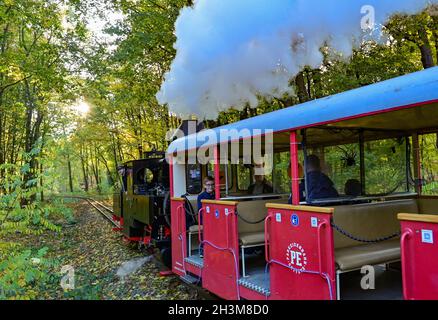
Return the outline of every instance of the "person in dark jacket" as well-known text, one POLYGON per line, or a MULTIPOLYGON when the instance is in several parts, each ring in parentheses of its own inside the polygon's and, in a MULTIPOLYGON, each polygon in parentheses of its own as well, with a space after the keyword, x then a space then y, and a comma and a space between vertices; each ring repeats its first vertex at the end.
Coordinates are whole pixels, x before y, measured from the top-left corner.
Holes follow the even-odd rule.
MULTIPOLYGON (((198 211, 202 208, 202 200, 215 200, 215 183, 214 179, 210 176, 204 178, 203 184, 204 190, 201 194, 199 194, 197 199, 198 211)), ((202 220, 201 223, 202 225, 202 220)))
POLYGON ((254 170, 255 168, 254 177, 254 183, 248 187, 248 194, 251 195, 273 194, 273 189, 272 185, 267 182, 264 175, 262 173, 264 169, 263 168, 264 165, 255 165, 254 170))
MULTIPOLYGON (((204 190, 200 195, 199 193, 197 200, 198 212, 202 207, 202 200, 215 200, 215 182, 213 177, 209 176, 205 178, 203 182, 204 190)), ((201 244, 199 248, 199 255, 202 259, 203 258, 204 252, 203 244, 201 244)), ((203 223, 202 219, 202 215, 201 213, 200 220, 200 222, 201 227, 203 223)))
POLYGON ((311 155, 307 157, 306 167, 307 171, 306 176, 306 181, 302 181, 300 184, 300 201, 308 201, 339 197, 339 194, 335 188, 334 184, 328 176, 321 172, 320 159, 315 155, 311 155), (307 189, 308 195, 306 195, 306 187, 305 183, 307 183, 307 189))

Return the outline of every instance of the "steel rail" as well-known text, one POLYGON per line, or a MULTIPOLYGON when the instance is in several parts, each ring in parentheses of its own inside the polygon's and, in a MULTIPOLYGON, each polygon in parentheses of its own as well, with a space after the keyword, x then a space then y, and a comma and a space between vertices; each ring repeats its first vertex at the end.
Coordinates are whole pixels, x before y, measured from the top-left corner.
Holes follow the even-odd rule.
POLYGON ((115 227, 120 228, 120 224, 118 222, 114 221, 112 216, 114 212, 113 211, 113 210, 96 200, 91 198, 78 196, 66 196, 62 195, 64 196, 56 196, 54 197, 67 198, 74 199, 78 199, 86 201, 95 209, 106 219, 114 225, 115 227))

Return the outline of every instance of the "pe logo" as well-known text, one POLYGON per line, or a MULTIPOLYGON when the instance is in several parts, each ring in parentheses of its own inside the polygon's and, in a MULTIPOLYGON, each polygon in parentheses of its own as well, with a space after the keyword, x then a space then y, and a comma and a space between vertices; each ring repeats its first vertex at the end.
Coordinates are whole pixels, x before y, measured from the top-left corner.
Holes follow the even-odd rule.
POLYGON ((215 218, 218 219, 219 219, 220 215, 219 210, 215 210, 215 218))
POLYGON ((286 254, 286 259, 288 263, 288 266, 292 268, 292 271, 298 274, 300 274, 306 270, 306 267, 308 263, 308 260, 307 255, 303 247, 298 243, 292 243, 288 246, 286 254))
POLYGON ((291 217, 291 224, 296 227, 299 226, 299 219, 298 215, 294 214, 291 217))

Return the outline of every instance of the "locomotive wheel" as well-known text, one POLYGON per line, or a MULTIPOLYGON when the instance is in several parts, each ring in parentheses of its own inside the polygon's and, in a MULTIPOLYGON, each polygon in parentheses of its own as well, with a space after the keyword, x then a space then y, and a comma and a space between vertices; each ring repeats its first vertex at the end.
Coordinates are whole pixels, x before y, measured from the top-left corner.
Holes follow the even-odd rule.
POLYGON ((161 259, 164 265, 170 269, 172 268, 172 261, 171 252, 171 248, 165 248, 161 250, 161 259))

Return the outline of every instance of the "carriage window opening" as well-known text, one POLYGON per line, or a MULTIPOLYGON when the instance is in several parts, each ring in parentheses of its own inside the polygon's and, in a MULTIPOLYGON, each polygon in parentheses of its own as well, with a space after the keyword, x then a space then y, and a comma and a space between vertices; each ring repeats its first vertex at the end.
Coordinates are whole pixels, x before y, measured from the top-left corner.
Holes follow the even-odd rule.
POLYGON ((199 164, 189 164, 187 165, 186 176, 186 187, 187 193, 192 195, 201 193, 202 191, 202 166, 199 164))
POLYGON ((395 193, 406 192, 409 190, 407 179, 407 149, 406 138, 396 138, 392 139, 388 139, 365 142, 364 147, 365 155, 365 184, 366 194, 371 196, 376 195, 387 195, 395 193))
POLYGON ((291 177, 289 176, 290 156, 290 152, 283 152, 279 153, 275 153, 274 156, 273 175, 272 173, 273 179, 273 185, 274 193, 282 194, 291 192, 291 177))
POLYGON ((249 187, 252 183, 252 172, 251 167, 250 165, 238 164, 237 167, 237 182, 238 190, 241 191, 247 191, 249 187))
MULTIPOLYGON (((220 164, 220 187, 222 191, 226 191, 227 185, 227 177, 228 179, 228 190, 231 190, 233 187, 233 183, 232 168, 230 165, 220 164)), ((211 161, 208 165, 207 169, 208 173, 209 176, 213 177, 215 176, 214 165, 211 161)))
POLYGON ((339 200, 339 198, 354 198, 362 195, 362 190, 360 168, 360 154, 359 133, 357 130, 341 129, 326 129, 317 128, 306 130, 306 148, 305 181, 300 182, 300 200, 308 202, 322 200, 339 200), (309 195, 307 198, 306 191, 309 195))
POLYGON ((323 151, 322 171, 330 177, 339 195, 344 195, 350 197, 356 197, 361 195, 360 168, 360 147, 358 142, 353 144, 350 144, 326 147, 323 151))
POLYGON ((154 173, 148 168, 143 168, 137 171, 135 184, 138 185, 143 185, 150 184, 153 182, 154 178, 154 173))
POLYGON ((126 190, 127 192, 127 179, 128 177, 127 170, 125 167, 121 167, 118 169, 118 173, 120 178, 120 182, 121 191, 125 192, 126 190))
POLYGON ((427 195, 438 195, 438 134, 427 134, 419 137, 420 150, 421 154, 421 164, 422 186, 422 194, 427 195))

